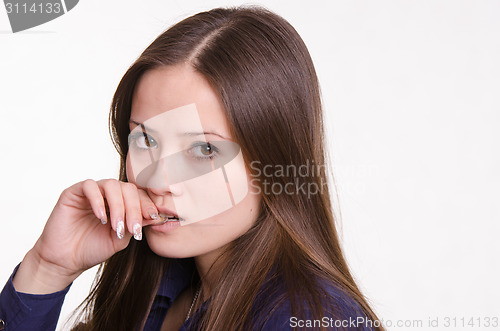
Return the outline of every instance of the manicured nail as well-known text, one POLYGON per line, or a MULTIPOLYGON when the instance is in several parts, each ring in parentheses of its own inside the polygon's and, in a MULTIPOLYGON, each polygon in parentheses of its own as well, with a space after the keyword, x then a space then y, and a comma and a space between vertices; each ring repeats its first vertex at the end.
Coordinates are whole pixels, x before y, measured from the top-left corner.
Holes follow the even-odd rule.
POLYGON ((151 218, 155 220, 159 217, 157 212, 154 208, 150 208, 149 207, 148 212, 151 218))
POLYGON ((134 239, 138 240, 142 240, 142 228, 140 224, 139 223, 135 223, 137 224, 134 224, 133 229, 134 235, 134 239))
POLYGON ((101 222, 102 224, 106 224, 107 222, 107 220, 105 210, 104 208, 100 208, 99 211, 101 222))
POLYGON ((124 223, 123 221, 119 219, 117 225, 117 237, 120 239, 122 239, 124 235, 124 223))

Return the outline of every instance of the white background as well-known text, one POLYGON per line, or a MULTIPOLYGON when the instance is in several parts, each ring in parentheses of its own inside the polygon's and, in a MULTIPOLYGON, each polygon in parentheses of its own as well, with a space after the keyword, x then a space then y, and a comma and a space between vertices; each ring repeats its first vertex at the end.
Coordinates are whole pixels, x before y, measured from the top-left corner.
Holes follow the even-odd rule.
MULTIPOLYGON (((381 318, 394 324, 399 320, 421 320, 425 331, 428 318, 438 318, 442 324, 445 317, 468 318, 500 315, 499 259, 500 183, 499 131, 500 113, 500 1, 313 1, 257 1, 286 18, 302 36, 313 58, 321 83, 330 142, 343 217, 341 232, 347 259, 360 286, 381 318)), ((4 8, 0 7, 0 168, 2 176, 0 194, 0 280, 6 281, 14 268, 36 241, 62 190, 83 179, 118 178, 119 160, 108 133, 108 112, 114 90, 128 67, 150 42, 170 25, 192 14, 217 6, 243 4, 237 1, 110 1, 82 0, 75 8, 60 18, 27 31, 12 34, 4 8)), ((66 298, 60 322, 81 302, 88 292, 95 269, 91 269, 76 280, 66 298)), ((409 327, 390 327, 391 330, 405 330, 409 327)))

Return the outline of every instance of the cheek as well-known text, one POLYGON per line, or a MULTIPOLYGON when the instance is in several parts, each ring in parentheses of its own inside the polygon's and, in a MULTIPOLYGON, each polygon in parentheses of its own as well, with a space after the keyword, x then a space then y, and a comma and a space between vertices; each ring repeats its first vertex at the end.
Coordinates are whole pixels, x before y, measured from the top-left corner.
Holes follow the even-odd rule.
POLYGON ((257 193, 249 189, 245 197, 235 206, 220 215, 219 222, 225 225, 226 233, 231 233, 234 238, 233 239, 243 234, 251 228, 255 222, 259 213, 259 210, 261 198, 257 193))
POLYGON ((176 210, 180 216, 186 219, 186 224, 202 221, 218 215, 232 208, 231 195, 221 170, 219 169, 202 176, 191 179, 178 184, 182 186, 182 194, 172 196, 176 210))
POLYGON ((129 155, 131 154, 127 153, 126 160, 126 174, 128 182, 136 184, 135 183, 135 177, 133 173, 131 163, 129 155))
POLYGON ((211 219, 211 220, 226 223, 224 220, 228 215, 237 216, 240 220, 249 210, 249 206, 256 197, 250 196, 249 183, 250 179, 240 153, 238 156, 226 164, 210 172, 177 184, 182 186, 182 194, 172 196, 177 213, 186 220, 185 225, 211 219))

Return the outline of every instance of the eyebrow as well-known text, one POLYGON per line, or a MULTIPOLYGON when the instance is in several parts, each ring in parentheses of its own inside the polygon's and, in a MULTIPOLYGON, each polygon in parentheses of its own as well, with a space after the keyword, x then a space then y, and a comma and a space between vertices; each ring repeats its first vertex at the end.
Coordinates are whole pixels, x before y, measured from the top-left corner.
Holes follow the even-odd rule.
POLYGON ((146 127, 143 123, 137 122, 136 121, 131 119, 128 123, 133 123, 137 125, 137 126, 141 126, 144 129, 146 129, 146 131, 150 131, 154 133, 157 133, 157 131, 148 127, 146 127))
POLYGON ((223 139, 229 140, 229 139, 223 136, 216 132, 212 131, 204 131, 202 132, 185 132, 181 134, 184 136, 191 136, 208 135, 215 135, 223 139))
MULTIPOLYGON (((218 136, 223 139, 229 140, 229 138, 225 137, 218 133, 214 131, 205 131, 201 132, 185 132, 180 134, 183 136, 190 136, 209 135, 214 135, 218 136)), ((137 122, 133 120, 129 120, 129 124, 132 123, 136 124, 136 125, 140 126, 147 131, 150 131, 154 133, 157 133, 157 131, 153 129, 151 129, 143 125, 145 124, 138 122, 137 122)))

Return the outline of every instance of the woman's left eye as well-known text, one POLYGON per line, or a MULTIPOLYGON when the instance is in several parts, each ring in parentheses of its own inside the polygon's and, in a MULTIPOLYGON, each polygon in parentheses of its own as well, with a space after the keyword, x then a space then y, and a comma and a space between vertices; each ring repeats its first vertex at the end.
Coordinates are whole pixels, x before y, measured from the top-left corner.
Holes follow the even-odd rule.
POLYGON ((219 151, 217 147, 212 144, 208 142, 200 142, 193 144, 191 148, 188 151, 188 153, 192 154, 194 158, 198 159, 199 160, 210 160, 214 158, 218 155, 219 151))

